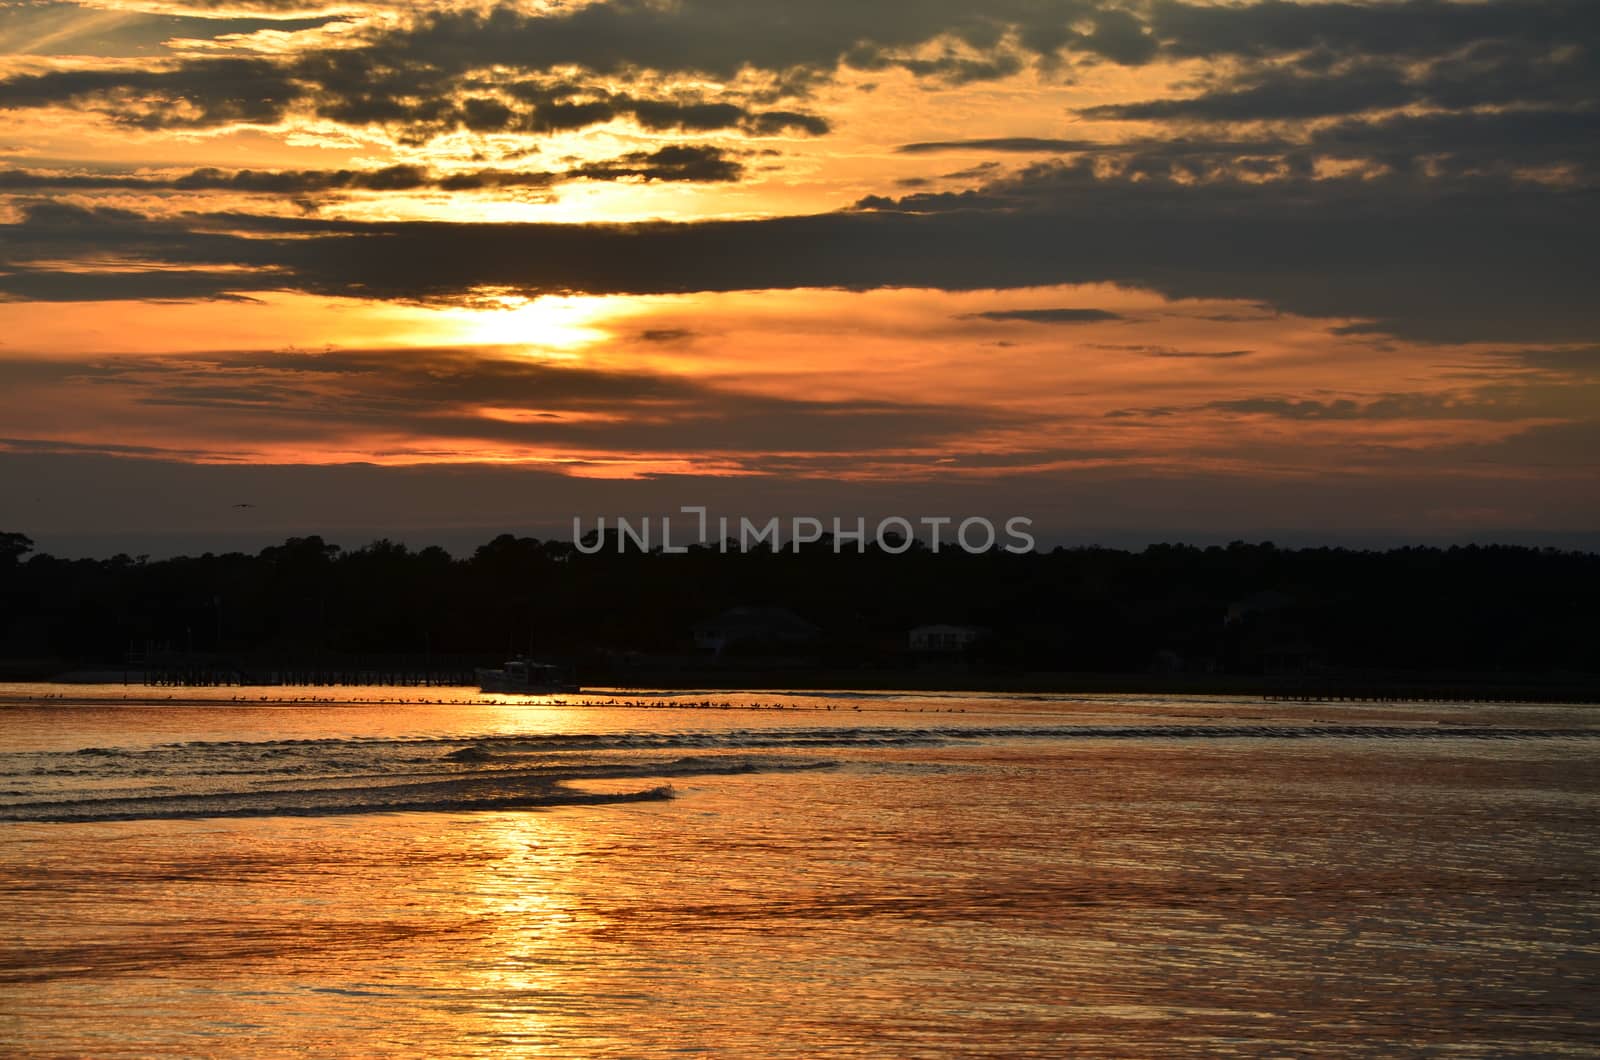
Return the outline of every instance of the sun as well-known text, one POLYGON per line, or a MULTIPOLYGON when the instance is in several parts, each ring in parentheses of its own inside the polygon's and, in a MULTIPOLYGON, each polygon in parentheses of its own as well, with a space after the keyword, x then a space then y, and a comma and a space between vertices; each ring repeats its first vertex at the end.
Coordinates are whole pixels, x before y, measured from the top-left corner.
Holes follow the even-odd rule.
POLYGON ((536 352, 574 353, 607 339, 610 334, 600 323, 615 310, 605 298, 572 296, 546 296, 532 297, 498 292, 481 295, 470 307, 453 308, 443 311, 443 339, 454 344, 480 346, 520 346, 536 352))

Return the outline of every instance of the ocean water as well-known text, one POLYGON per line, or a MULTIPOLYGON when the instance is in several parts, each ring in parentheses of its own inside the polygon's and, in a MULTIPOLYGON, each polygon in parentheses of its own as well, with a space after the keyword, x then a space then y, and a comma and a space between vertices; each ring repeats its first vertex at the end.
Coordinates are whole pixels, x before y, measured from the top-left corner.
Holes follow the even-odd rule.
POLYGON ((518 698, 447 689, 166 689, 0 685, 0 1052, 8 1056, 847 1057, 1596 1055, 1600 1026, 1600 709, 1579 707, 1290 704, 1219 698, 722 692, 518 698))

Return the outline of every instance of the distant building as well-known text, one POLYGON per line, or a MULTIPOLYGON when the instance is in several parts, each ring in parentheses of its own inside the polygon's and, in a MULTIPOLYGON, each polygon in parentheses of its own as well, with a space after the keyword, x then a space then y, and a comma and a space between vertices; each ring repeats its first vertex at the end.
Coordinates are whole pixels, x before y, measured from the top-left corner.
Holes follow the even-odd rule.
POLYGON ((911 652, 921 654, 950 654, 963 652, 980 639, 984 631, 976 627, 949 625, 926 625, 914 628, 908 632, 908 645, 911 652))
POLYGON ((819 635, 819 628, 785 608, 740 606, 730 609, 717 616, 693 625, 693 636, 697 647, 719 654, 728 647, 741 644, 756 644, 779 648, 797 646, 815 641, 819 635))

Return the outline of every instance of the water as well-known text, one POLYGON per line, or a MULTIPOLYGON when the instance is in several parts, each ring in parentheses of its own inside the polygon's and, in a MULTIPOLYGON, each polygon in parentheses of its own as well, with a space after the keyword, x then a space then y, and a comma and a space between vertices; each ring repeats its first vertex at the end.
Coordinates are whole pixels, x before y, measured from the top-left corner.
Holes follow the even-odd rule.
POLYGON ((1596 1055, 1600 962, 1595 856, 1600 835, 1600 709, 1572 707, 1291 705, 1209 698, 732 693, 522 699, 456 690, 183 690, 0 685, 0 1053, 30 1056, 711 1056, 1596 1055))

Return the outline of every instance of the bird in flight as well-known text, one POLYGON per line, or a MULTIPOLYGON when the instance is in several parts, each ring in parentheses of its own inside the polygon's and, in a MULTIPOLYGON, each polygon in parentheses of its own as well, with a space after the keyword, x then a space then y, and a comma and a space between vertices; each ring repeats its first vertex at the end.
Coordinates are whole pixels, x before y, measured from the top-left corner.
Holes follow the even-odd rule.
POLYGON ((250 503, 238 503, 232 505, 233 508, 240 509, 250 509, 255 507, 255 505, 250 503))

